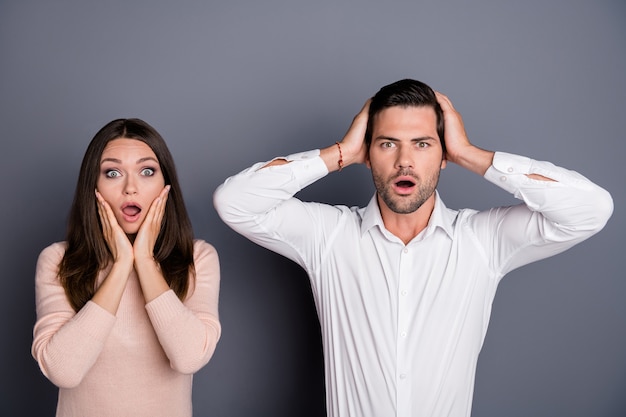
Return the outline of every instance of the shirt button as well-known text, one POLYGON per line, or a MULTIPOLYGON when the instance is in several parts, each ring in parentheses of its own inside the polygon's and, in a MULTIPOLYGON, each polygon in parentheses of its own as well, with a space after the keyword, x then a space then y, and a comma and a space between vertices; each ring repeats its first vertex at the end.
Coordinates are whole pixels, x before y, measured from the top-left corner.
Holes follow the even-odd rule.
POLYGON ((404 379, 408 376, 404 373, 403 373, 399 375, 400 379, 404 379))
POLYGON ((409 252, 408 248, 404 248, 403 251, 405 254, 409 252))
POLYGON ((405 338, 407 335, 407 333, 405 332, 401 332, 401 337, 405 338))
POLYGON ((510 167, 506 170, 510 173, 514 172, 514 168, 512 167, 510 167))
POLYGON ((502 176, 501 175, 500 180, 504 182, 505 180, 506 182, 507 178, 506 176, 502 176))
POLYGON ((406 296, 407 295, 407 291, 406 290, 402 290, 401 293, 402 296, 406 296))

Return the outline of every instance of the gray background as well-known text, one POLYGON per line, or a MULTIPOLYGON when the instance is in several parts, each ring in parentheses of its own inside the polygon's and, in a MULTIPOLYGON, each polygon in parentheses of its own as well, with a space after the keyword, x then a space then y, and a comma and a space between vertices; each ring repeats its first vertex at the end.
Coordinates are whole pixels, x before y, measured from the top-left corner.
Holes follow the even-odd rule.
MULTIPOLYGON (((212 191, 227 177, 258 160, 331 144, 342 137, 361 104, 383 85, 404 77, 418 78, 448 95, 464 118, 471 140, 483 148, 519 153, 575 169, 611 191, 616 210, 604 231, 566 253, 511 272, 499 289, 477 375, 473 416, 626 416, 626 327, 624 231, 625 182, 626 38, 626 4, 622 1, 339 1, 88 1, 4 0, 0 2, 0 115, 2 196, 0 209, 2 249, 0 416, 48 416, 54 413, 57 390, 40 372, 30 353, 34 320, 34 267, 38 253, 47 245, 62 238, 82 154, 97 129, 117 117, 141 117, 153 125, 164 135, 176 160, 196 235, 214 244, 221 256, 222 286, 220 305, 223 335, 212 361, 194 377, 194 403, 196 416, 319 416, 324 414, 323 381, 319 329, 305 274, 295 265, 246 241, 221 223, 212 206, 212 191)), ((484 180, 451 165, 443 173, 439 189, 448 206, 481 208, 513 202, 512 198, 484 180)), ((365 167, 352 167, 318 182, 302 193, 302 198, 364 206, 372 195, 371 176, 365 167)))

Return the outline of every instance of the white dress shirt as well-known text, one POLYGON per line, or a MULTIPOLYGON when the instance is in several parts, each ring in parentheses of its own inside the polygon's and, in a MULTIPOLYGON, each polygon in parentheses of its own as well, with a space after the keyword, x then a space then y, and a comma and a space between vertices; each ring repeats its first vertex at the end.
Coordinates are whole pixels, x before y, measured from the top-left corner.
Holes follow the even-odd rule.
POLYGON ((260 245, 285 256, 302 266, 309 275, 320 322, 323 341, 328 415, 332 417, 470 416, 476 365, 488 325, 492 303, 499 280, 508 272, 522 265, 562 252, 599 231, 610 217, 613 207, 610 195, 578 173, 516 155, 496 153, 485 178, 523 200, 524 204, 479 212, 471 209, 453 210, 446 208, 438 195, 427 227, 406 245, 398 238, 385 229, 375 195, 366 208, 303 202, 294 197, 298 191, 329 173, 317 150, 286 156, 292 163, 260 169, 267 163, 258 163, 225 181, 215 192, 214 203, 221 218, 234 230, 260 245), (540 174, 558 182, 531 180, 525 174, 540 174))

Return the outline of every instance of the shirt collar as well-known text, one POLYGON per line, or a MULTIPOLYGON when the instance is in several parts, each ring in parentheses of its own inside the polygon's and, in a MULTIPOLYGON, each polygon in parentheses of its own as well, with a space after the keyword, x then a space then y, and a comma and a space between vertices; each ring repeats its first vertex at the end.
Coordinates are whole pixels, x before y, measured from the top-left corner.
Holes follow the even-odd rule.
MULTIPOLYGON (((427 226, 425 230, 420 233, 422 239, 432 234, 437 227, 445 231, 448 236, 452 238, 453 230, 453 225, 456 218, 456 211, 447 208, 440 197, 437 190, 435 190, 435 205, 427 226)), ((372 227, 378 226, 384 234, 389 233, 386 229, 384 225, 378 204, 376 192, 366 207, 363 213, 361 227, 361 236, 367 233, 372 227)))

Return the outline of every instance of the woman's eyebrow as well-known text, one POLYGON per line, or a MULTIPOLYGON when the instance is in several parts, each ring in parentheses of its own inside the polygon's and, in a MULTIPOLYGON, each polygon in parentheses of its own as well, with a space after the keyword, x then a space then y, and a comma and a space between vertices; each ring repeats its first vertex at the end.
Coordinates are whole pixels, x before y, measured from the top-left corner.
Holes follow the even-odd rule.
MULTIPOLYGON (((153 157, 150 156, 148 157, 141 158, 136 161, 136 164, 140 164, 145 162, 148 161, 153 161, 157 163, 159 162, 153 157)), ((101 164, 105 162, 110 162, 122 164, 122 161, 116 158, 111 158, 110 156, 109 158, 105 158, 101 160, 101 164)))

